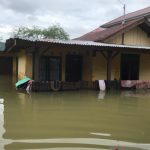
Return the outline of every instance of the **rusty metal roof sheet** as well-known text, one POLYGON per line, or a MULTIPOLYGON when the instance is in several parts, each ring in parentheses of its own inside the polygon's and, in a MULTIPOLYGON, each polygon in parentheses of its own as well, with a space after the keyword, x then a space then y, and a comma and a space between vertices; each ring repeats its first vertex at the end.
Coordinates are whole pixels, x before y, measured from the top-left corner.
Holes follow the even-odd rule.
POLYGON ((100 30, 97 29, 93 31, 86 34, 78 38, 75 39, 77 40, 83 40, 98 41, 102 41, 102 42, 107 39, 119 33, 119 32, 123 32, 127 30, 128 29, 130 29, 141 24, 145 21, 144 18, 140 19, 142 18, 126 22, 124 25, 124 27, 122 24, 110 27, 111 28, 107 28, 102 30, 102 28, 100 28, 100 30))
MULTIPOLYGON (((142 17, 145 17, 150 15, 150 5, 149 7, 136 11, 135 11, 131 13, 126 14, 125 16, 125 20, 130 21, 128 20, 138 19, 142 17)), ((122 22, 124 18, 124 16, 121 16, 117 18, 101 26, 101 27, 105 27, 106 28, 117 24, 122 23, 122 22)))

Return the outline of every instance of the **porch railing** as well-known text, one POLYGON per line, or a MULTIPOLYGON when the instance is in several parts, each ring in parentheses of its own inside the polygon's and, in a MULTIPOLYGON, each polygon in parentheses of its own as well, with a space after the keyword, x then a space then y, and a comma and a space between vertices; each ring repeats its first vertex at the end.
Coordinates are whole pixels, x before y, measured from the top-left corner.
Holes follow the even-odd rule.
POLYGON ((40 92, 44 91, 42 92, 46 91, 44 92, 49 91, 59 91, 72 90, 87 89, 91 89, 98 90, 98 82, 96 81, 92 82, 92 81, 90 82, 86 81, 76 82, 72 82, 56 81, 47 81, 35 82, 35 80, 32 84, 32 91, 37 92, 42 91, 40 92))

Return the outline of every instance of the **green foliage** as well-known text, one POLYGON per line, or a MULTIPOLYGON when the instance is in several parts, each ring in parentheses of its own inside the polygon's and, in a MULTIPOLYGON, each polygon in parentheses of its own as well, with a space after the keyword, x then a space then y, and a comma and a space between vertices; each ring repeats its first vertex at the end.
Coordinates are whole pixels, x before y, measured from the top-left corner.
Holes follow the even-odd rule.
POLYGON ((65 40, 69 39, 69 36, 60 25, 54 25, 47 28, 43 29, 42 29, 38 27, 34 26, 32 28, 24 27, 20 27, 14 30, 13 35, 12 33, 12 37, 16 38, 20 37, 18 38, 35 38, 40 39, 40 38, 44 39, 48 38, 53 39, 61 39, 65 40))

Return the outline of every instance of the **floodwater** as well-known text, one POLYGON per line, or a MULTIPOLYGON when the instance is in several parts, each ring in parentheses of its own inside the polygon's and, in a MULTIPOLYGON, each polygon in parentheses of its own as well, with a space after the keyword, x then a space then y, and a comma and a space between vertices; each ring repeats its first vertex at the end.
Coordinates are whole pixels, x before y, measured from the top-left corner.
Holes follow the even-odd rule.
POLYGON ((125 91, 119 92, 111 91, 106 93, 97 91, 87 90, 58 92, 36 93, 27 94, 19 92, 15 90, 14 83, 10 77, 0 77, 0 150, 52 150, 125 150, 150 150, 150 91, 125 91))

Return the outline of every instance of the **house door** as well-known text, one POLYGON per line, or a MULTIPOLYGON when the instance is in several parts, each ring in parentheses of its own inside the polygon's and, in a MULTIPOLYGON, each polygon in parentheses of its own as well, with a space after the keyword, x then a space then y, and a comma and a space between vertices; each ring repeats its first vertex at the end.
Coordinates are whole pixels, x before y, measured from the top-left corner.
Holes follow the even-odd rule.
POLYGON ((121 80, 139 80, 139 69, 140 55, 136 54, 122 54, 121 59, 121 80))
POLYGON ((13 71, 13 58, 11 57, 0 57, 0 75, 12 75, 13 71))
POLYGON ((61 61, 59 57, 42 57, 40 61, 40 80, 45 81, 59 81, 61 76, 61 68, 60 70, 61 66, 61 61))
POLYGON ((66 58, 66 81, 70 82, 74 82, 81 81, 82 79, 82 56, 78 55, 67 55, 66 58))

